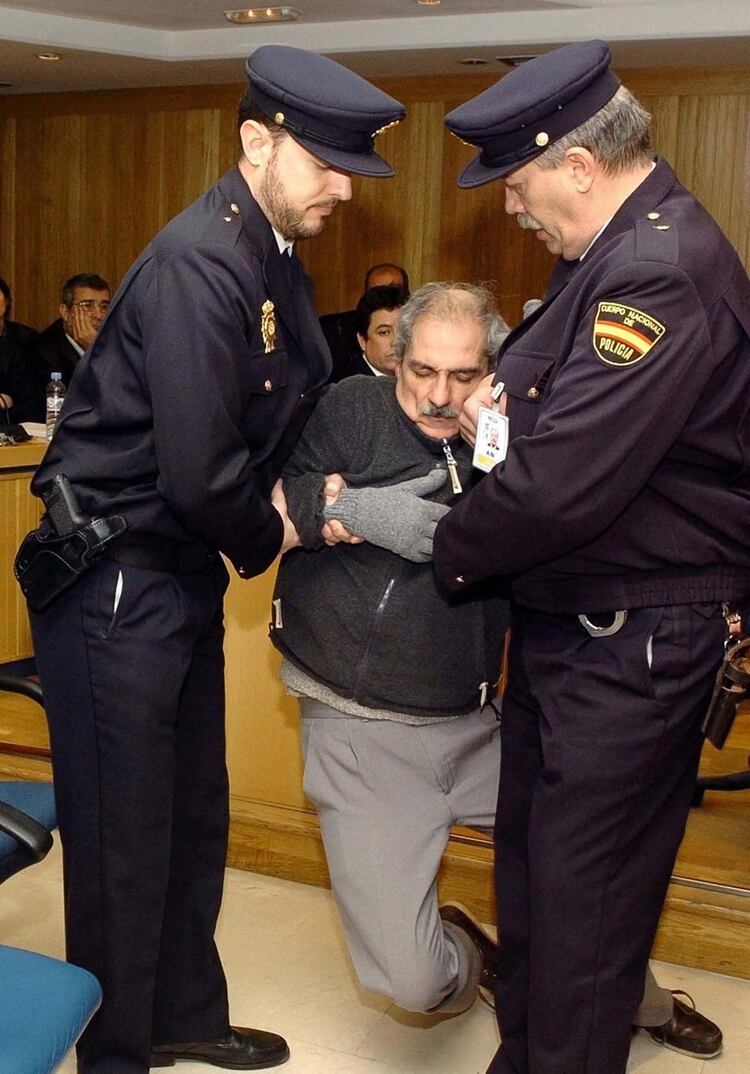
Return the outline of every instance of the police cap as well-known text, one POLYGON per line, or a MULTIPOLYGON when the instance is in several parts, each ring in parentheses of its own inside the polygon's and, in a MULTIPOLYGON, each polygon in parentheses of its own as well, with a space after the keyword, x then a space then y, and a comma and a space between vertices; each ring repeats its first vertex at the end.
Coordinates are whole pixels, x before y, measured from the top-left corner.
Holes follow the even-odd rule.
POLYGON ((344 171, 367 176, 384 177, 395 174, 389 164, 374 151, 374 137, 384 129, 402 120, 406 113, 403 105, 350 70, 327 58, 305 50, 283 45, 262 45, 245 62, 250 96, 263 114, 283 128, 302 146, 327 163, 344 171))
POLYGON ((512 70, 496 84, 444 117, 447 128, 462 140, 479 148, 482 153, 465 167, 457 180, 460 187, 475 187, 506 175, 543 153, 546 148, 594 115, 613 97, 621 83, 610 67, 611 52, 605 42, 594 40, 565 46, 537 57, 512 70))

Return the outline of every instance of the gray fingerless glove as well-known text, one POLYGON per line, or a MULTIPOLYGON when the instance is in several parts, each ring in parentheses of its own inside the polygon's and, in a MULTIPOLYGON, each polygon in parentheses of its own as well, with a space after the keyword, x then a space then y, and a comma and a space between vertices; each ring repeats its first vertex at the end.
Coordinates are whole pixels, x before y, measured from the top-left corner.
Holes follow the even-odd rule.
POLYGON ((325 520, 338 520, 353 534, 417 563, 428 562, 432 556, 433 537, 437 523, 449 510, 449 506, 420 499, 441 487, 447 476, 447 470, 438 466, 426 475, 390 486, 378 488, 342 489, 335 503, 324 507, 325 520))

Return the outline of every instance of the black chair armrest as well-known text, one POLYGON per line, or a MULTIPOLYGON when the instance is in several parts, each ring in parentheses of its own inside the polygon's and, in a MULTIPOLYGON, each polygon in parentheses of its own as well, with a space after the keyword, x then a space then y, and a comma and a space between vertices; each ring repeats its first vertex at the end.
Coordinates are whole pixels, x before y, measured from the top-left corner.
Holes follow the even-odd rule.
POLYGON ((43 698, 41 686, 37 683, 22 677, 13 675, 0 674, 0 691, 15 693, 25 696, 36 702, 43 708, 43 698))
POLYGON ((33 818, 10 804, 0 801, 0 831, 4 832, 18 842, 21 848, 35 861, 41 861, 49 851, 53 843, 53 838, 51 832, 33 818))

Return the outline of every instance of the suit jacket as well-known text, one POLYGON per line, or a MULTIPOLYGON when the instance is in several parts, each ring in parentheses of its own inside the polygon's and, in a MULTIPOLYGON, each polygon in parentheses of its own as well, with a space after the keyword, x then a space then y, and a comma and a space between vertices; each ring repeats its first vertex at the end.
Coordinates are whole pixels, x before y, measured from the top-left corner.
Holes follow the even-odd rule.
POLYGON ((125 514, 131 529, 183 541, 199 540, 224 553, 247 574, 259 574, 274 560, 282 541, 282 523, 268 496, 294 444, 321 386, 329 378, 331 359, 314 309, 312 286, 296 256, 283 260, 270 226, 237 168, 232 169, 212 188, 164 228, 134 263, 114 296, 96 339, 80 362, 64 405, 57 433, 31 487, 38 495, 59 471, 68 474, 86 512, 125 514))
POLYGON ((357 337, 355 309, 325 315, 320 318, 321 328, 331 351, 333 366, 330 381, 335 383, 355 373, 361 373, 366 371, 355 366, 364 364, 361 360, 361 350, 357 337))
POLYGON ((334 369, 331 378, 331 382, 335 383, 352 376, 359 375, 374 377, 376 375, 371 367, 365 360, 360 348, 358 347, 357 352, 352 354, 346 363, 343 363, 337 367, 334 362, 334 369))
POLYGON ((14 404, 8 414, 0 413, 0 421, 12 423, 30 420, 35 420, 33 413, 36 381, 34 377, 33 358, 33 348, 39 334, 29 326, 13 321, 6 321, 4 334, 0 336, 0 393, 7 394, 13 398, 14 404))
POLYGON ((45 390, 53 372, 57 371, 61 373, 64 386, 69 387, 72 375, 80 360, 80 355, 66 335, 62 319, 53 322, 38 335, 29 355, 28 366, 28 379, 19 405, 25 415, 23 419, 40 422, 45 421, 46 405, 45 390))
POLYGON ((80 355, 67 336, 62 319, 58 319, 41 332, 37 340, 35 350, 37 357, 44 368, 46 375, 45 385, 49 380, 51 373, 55 371, 61 372, 64 385, 68 387, 73 373, 80 360, 80 355))

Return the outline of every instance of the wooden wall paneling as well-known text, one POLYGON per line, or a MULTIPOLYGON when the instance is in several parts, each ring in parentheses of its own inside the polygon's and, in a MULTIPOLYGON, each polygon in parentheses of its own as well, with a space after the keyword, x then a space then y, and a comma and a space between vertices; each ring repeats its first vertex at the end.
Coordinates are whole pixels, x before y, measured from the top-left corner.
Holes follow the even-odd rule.
POLYGON ((61 284, 68 275, 78 270, 78 251, 85 210, 85 198, 92 192, 81 189, 81 159, 83 151, 82 123, 79 116, 41 116, 24 116, 17 126, 16 270, 18 278, 23 280, 32 317, 31 323, 41 328, 56 318, 61 284))
MULTIPOLYGON (((402 244, 400 254, 395 260, 405 265, 414 288, 439 277, 439 237, 442 225, 443 147, 440 137, 444 108, 441 101, 410 103, 408 118, 403 126, 408 137, 399 137, 400 126, 382 135, 383 151, 396 170, 394 192, 384 191, 381 196, 374 187, 371 192, 377 199, 377 212, 387 212, 390 198, 399 207, 402 244)), ((377 234, 369 263, 394 259, 377 234)))
POLYGON ((219 120, 217 111, 213 109, 196 109, 185 112, 172 112, 163 114, 163 140, 161 157, 157 164, 163 176, 163 201, 160 207, 160 228, 213 184, 219 176, 219 120))
POLYGON ((19 294, 16 282, 16 263, 15 259, 16 241, 15 213, 16 183, 16 121, 15 117, 0 117, 0 160, 3 164, 0 168, 0 274, 10 285, 14 300, 14 314, 22 322, 26 316, 26 296, 23 290, 19 294))
MULTIPOLYGON (((439 247, 439 274, 442 279, 492 284, 498 299, 502 290, 500 283, 499 262, 504 245, 500 240, 503 224, 503 183, 493 183, 467 190, 458 187, 456 181, 461 170, 476 152, 443 129, 443 171, 442 226, 439 247)), ((446 104, 447 112, 456 102, 446 104)))
POLYGON ((676 161, 676 152, 679 139, 679 113, 678 106, 679 98, 675 96, 655 97, 648 96, 641 99, 642 106, 651 114, 653 122, 652 131, 653 144, 656 152, 665 158, 674 168, 676 161))
POLYGON ((743 230, 743 244, 740 250, 740 255, 746 267, 750 267, 750 95, 743 97, 743 111, 744 115, 743 124, 744 133, 741 140, 742 150, 742 157, 735 162, 735 170, 739 176, 737 186, 739 194, 739 203, 735 203, 733 207, 734 216, 740 219, 743 230))
POLYGON ((113 115, 105 122, 101 116, 84 114, 79 117, 82 135, 80 185, 82 203, 81 226, 77 236, 77 250, 64 252, 66 260, 63 276, 79 272, 94 272, 104 277, 115 290, 123 270, 123 264, 132 250, 133 225, 139 214, 133 196, 137 173, 136 168, 133 124, 129 115, 113 115))
POLYGON ((0 664, 30 657, 33 653, 26 602, 13 574, 12 566, 19 544, 26 533, 38 525, 41 512, 40 501, 31 495, 29 484, 34 467, 41 457, 46 446, 45 443, 29 441, 24 445, 0 447, 0 571, 0 664))
POLYGON ((746 266, 750 266, 750 95, 736 96, 737 106, 736 116, 733 122, 733 128, 735 135, 735 150, 733 158, 726 159, 726 165, 724 172, 731 185, 732 192, 729 210, 733 239, 741 259, 746 266))
POLYGON ((218 163, 219 175, 223 175, 227 170, 239 160, 241 153, 241 147, 237 129, 235 108, 219 108, 218 113, 218 163))
MULTIPOLYGON (((4 167, 0 190, 3 220, 1 234, 3 259, 12 264, 18 312, 39 326, 55 316, 60 281, 92 260, 115 283, 155 231, 219 176, 235 159, 234 111, 242 86, 236 85, 11 97, 0 99, 4 167)), ((436 276, 494 281, 505 317, 516 321, 523 300, 540 295, 552 261, 542 246, 503 217, 501 182, 467 192, 454 186, 458 168, 472 153, 442 131, 443 113, 495 81, 491 76, 385 79, 382 87, 407 103, 408 120, 380 137, 381 148, 400 171, 393 181, 355 180, 355 202, 338 210, 324 233, 313 242, 300 244, 300 251, 316 280, 320 311, 349 308, 359 295, 363 272, 370 263, 386 258, 405 262, 416 285, 436 276)), ((622 72, 655 116, 656 145, 718 218, 746 262, 750 254, 749 71, 622 72)))
POLYGON ((302 793, 302 765, 299 741, 299 725, 296 701, 286 695, 278 675, 281 658, 269 643, 268 634, 272 594, 276 571, 275 565, 261 577, 246 581, 240 580, 233 571, 225 605, 226 638, 227 751, 232 799, 278 805, 290 809, 311 810, 302 793))

